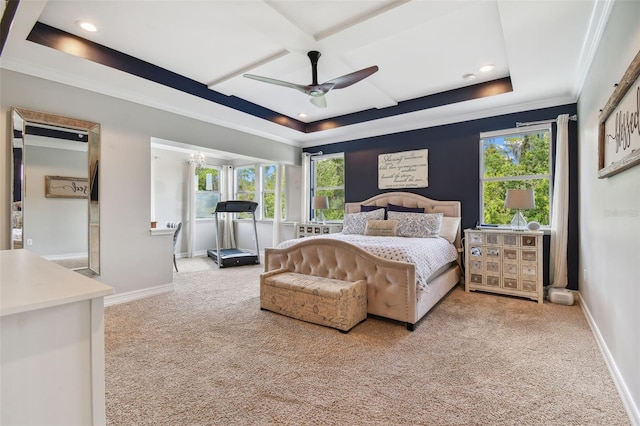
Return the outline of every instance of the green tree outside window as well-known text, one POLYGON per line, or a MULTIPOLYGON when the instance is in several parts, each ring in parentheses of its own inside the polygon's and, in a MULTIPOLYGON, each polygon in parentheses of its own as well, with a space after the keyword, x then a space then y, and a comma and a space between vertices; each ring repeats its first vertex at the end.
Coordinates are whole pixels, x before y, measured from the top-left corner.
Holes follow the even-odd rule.
POLYGON ((344 186, 344 157, 342 155, 323 158, 314 159, 313 163, 315 180, 314 183, 314 196, 327 196, 329 201, 329 208, 323 211, 326 220, 342 220, 344 216, 345 193, 344 186))
POLYGON ((481 163, 481 179, 482 201, 481 222, 488 224, 509 224, 515 212, 504 207, 504 202, 507 189, 533 189, 535 198, 535 209, 523 211, 523 215, 530 221, 536 221, 544 226, 550 223, 551 192, 550 187, 551 172, 550 159, 550 127, 526 131, 522 129, 516 129, 512 132, 506 131, 498 136, 482 137, 480 141, 482 150, 481 163))
POLYGON ((211 218, 216 206, 220 199, 220 171, 218 168, 206 167, 196 171, 197 186, 196 197, 196 218, 211 218))
MULTIPOLYGON (((256 171, 255 167, 241 167, 236 169, 236 195, 234 199, 244 201, 255 201, 256 179, 256 171)), ((237 217, 241 219, 253 218, 252 213, 238 213, 237 217)))
MULTIPOLYGON (((263 218, 268 219, 273 219, 275 216, 275 200, 276 178, 277 165, 268 165, 262 167, 263 185, 263 212, 263 218)), ((285 209, 285 177, 283 172, 281 179, 281 219, 285 219, 286 210, 285 209)))

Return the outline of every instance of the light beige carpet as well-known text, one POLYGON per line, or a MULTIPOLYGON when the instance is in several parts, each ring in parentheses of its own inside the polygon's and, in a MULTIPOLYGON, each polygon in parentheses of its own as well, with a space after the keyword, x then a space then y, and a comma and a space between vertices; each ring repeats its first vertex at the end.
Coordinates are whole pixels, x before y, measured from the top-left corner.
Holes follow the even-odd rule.
POLYGON ((371 317, 347 334, 259 309, 259 265, 219 269, 208 258, 178 259, 180 272, 174 274, 175 292, 106 308, 105 321, 106 349, 106 400, 108 424, 112 425, 630 425, 619 397, 580 307, 546 303, 541 306, 531 301, 478 293, 466 293, 458 286, 411 333, 400 323, 371 317))

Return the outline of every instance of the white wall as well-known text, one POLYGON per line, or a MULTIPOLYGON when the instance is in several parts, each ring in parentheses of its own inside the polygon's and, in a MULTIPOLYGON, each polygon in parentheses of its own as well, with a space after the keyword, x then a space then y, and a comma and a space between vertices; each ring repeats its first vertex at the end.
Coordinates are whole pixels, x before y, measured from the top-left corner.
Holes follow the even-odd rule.
POLYGON ((640 293, 640 165, 605 179, 597 179, 598 149, 598 116, 614 89, 614 84, 618 82, 633 59, 640 49, 640 1, 617 1, 614 5, 603 37, 589 72, 578 103, 579 148, 580 226, 580 260, 581 270, 579 287, 583 302, 596 328, 596 335, 603 343, 627 405, 636 424, 640 424, 638 409, 640 405, 640 293))
MULTIPOLYGON (((45 198, 45 176, 87 177, 88 168, 87 163, 87 152, 50 148, 39 146, 34 146, 27 143, 24 149, 25 166, 24 171, 26 178, 25 197, 23 201, 23 247, 42 256, 68 256, 82 254, 86 254, 88 249, 88 199, 56 198, 45 198), (26 240, 30 240, 33 244, 28 246, 26 240)), ((27 141, 37 138, 27 134, 27 141)))
POLYGON ((167 140, 177 140, 193 145, 289 164, 300 163, 300 149, 292 146, 115 98, 6 70, 0 68, 0 105, 2 138, 0 148, 3 171, 0 175, 0 197, 3 201, 0 213, 0 248, 9 249, 10 227, 9 192, 10 181, 9 143, 10 129, 9 122, 10 108, 15 106, 101 123, 101 179, 100 183, 101 249, 101 274, 98 279, 114 287, 117 293, 135 291, 172 283, 172 245, 170 236, 150 236, 151 138, 155 137, 167 140))

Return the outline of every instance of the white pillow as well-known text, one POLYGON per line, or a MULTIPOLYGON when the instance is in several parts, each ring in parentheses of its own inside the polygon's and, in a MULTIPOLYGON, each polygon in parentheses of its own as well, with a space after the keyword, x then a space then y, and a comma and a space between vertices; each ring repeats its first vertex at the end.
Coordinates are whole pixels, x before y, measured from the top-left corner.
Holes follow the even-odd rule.
POLYGON ((387 215, 389 220, 398 220, 397 236, 417 238, 434 238, 439 236, 440 229, 443 215, 442 213, 432 213, 434 214, 398 212, 388 211, 387 215))
POLYGON ((461 219, 460 217, 443 217, 440 229, 439 236, 445 239, 451 243, 454 243, 460 223, 461 219))
POLYGON ((384 218, 385 209, 381 208, 372 211, 346 214, 344 219, 342 233, 347 234, 357 234, 364 235, 367 222, 368 219, 377 220, 383 220, 384 218))

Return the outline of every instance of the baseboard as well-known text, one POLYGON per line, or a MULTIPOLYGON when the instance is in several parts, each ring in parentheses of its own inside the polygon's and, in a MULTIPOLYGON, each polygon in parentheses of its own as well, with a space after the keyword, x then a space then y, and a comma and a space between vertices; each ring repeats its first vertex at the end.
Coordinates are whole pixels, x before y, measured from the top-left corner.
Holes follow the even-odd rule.
POLYGON ((633 400, 623 378, 620 373, 612 356, 598 328, 596 323, 587 306, 584 302, 579 292, 578 300, 580 305, 602 354, 608 369, 620 396, 622 402, 631 422, 635 426, 640 426, 640 412, 633 400))
POLYGON ((70 253, 54 255, 50 255, 42 256, 44 259, 49 260, 59 260, 74 259, 82 257, 87 257, 89 253, 85 252, 82 252, 84 253, 70 253))
POLYGON ((136 300, 174 291, 174 283, 164 285, 128 292, 104 297, 104 306, 110 306, 130 302, 136 300))

